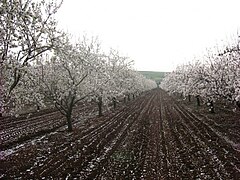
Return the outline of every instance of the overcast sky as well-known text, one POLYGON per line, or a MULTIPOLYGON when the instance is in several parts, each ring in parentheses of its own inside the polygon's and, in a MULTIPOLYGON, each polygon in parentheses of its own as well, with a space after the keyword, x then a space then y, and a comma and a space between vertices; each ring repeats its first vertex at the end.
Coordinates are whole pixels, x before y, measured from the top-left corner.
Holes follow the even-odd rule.
POLYGON ((177 64, 192 60, 194 56, 198 57, 208 48, 215 46, 218 43, 222 43, 229 40, 231 36, 236 35, 240 25, 240 0, 65 0, 57 15, 59 26, 75 36, 82 36, 84 33, 90 36, 98 36, 104 48, 111 47, 117 49, 122 53, 128 56, 135 61, 135 68, 138 70, 164 71, 171 71, 175 68, 177 64))

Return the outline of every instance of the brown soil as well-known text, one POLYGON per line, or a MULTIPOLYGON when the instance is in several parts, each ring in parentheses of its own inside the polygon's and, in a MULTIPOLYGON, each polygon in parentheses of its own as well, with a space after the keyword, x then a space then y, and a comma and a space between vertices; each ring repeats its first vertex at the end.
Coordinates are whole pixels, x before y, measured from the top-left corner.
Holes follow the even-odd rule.
MULTIPOLYGON (((155 89, 144 94, 124 107, 117 109, 115 112, 109 113, 102 117, 96 118, 91 118, 85 123, 75 124, 73 133, 68 133, 64 130, 53 131, 40 137, 36 137, 24 142, 20 145, 14 146, 2 152, 2 156, 0 164, 0 179, 12 179, 16 178, 29 179, 139 179, 240 179, 240 153, 237 146, 240 138, 238 113, 226 112, 213 115, 179 102, 169 96, 163 91, 159 89, 155 89), (228 114, 230 120, 223 119, 228 114)), ((22 127, 15 127, 13 124, 13 129, 24 128, 24 123, 22 127)))

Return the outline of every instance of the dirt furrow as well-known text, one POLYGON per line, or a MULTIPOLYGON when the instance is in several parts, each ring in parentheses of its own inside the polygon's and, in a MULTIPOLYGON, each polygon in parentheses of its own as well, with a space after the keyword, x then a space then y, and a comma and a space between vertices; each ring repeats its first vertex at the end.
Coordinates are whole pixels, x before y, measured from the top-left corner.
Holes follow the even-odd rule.
MULTIPOLYGON (((1 179, 75 179, 166 179, 240 179, 240 153, 232 147, 231 143, 227 142, 223 135, 226 130, 219 128, 217 123, 212 120, 194 114, 178 103, 165 92, 159 89, 155 89, 144 94, 133 101, 129 102, 123 107, 112 113, 108 112, 104 117, 92 117, 82 124, 75 121, 74 131, 70 133, 65 132, 66 128, 45 135, 41 138, 32 140, 17 151, 12 153, 1 161, 0 167, 1 179)), ((235 127, 231 127, 231 133, 226 134, 230 136, 234 135, 239 136, 235 127)), ((40 124, 34 122, 31 124, 40 129, 45 127, 40 124)), ((26 124, 25 130, 31 132, 30 124, 26 124)), ((11 134, 16 136, 22 133, 15 131, 11 134)), ((52 121, 55 121, 54 115, 52 121)), ((88 110, 92 111, 90 107, 88 110)))
POLYGON ((140 178, 143 174, 145 155, 147 153, 144 153, 147 142, 144 138, 147 137, 145 133, 147 129, 144 125, 140 125, 142 124, 146 114, 144 114, 150 110, 149 105, 153 98, 152 94, 149 99, 145 99, 140 108, 137 107, 135 108, 136 112, 135 111, 136 116, 131 119, 132 123, 128 130, 127 134, 120 144, 116 151, 113 152, 110 158, 106 164, 102 168, 101 174, 96 177, 99 178, 105 178, 116 177, 125 179, 129 179, 140 178))
POLYGON ((227 143, 223 141, 221 137, 220 137, 200 120, 191 116, 189 112, 181 107, 177 106, 176 105, 176 109, 178 112, 184 119, 190 128, 193 129, 193 133, 198 135, 199 138, 208 148, 209 153, 212 154, 212 159, 216 161, 216 164, 218 164, 218 170, 215 170, 224 177, 227 175, 230 176, 227 178, 233 178, 240 177, 239 166, 240 166, 239 161, 239 154, 236 154, 232 148, 227 143))
MULTIPOLYGON (((66 160, 70 162, 67 163, 67 167, 63 166, 63 170, 67 168, 68 169, 76 176, 83 174, 84 174, 85 177, 91 169, 92 169, 98 164, 100 160, 102 161, 101 155, 99 154, 104 154, 105 150, 109 151, 109 148, 106 148, 109 146, 116 136, 120 131, 121 130, 128 119, 128 114, 125 109, 123 112, 121 112, 109 120, 110 121, 105 121, 106 123, 102 125, 98 128, 86 135, 87 134, 85 134, 82 139, 81 137, 76 138, 79 143, 77 147, 73 147, 73 149, 76 149, 77 159, 75 160, 70 157, 70 158, 66 160), (76 170, 72 167, 77 167, 77 169, 76 170), (76 164, 74 165, 71 164, 76 164), (82 171, 83 173, 80 172, 82 171)), ((51 171, 47 170, 49 171, 44 171, 44 175, 49 174, 49 172, 57 174, 53 171, 51 171)), ((57 164, 56 163, 56 167, 60 166, 63 161, 59 160, 57 164)), ((57 171, 62 172, 58 167, 57 171)))

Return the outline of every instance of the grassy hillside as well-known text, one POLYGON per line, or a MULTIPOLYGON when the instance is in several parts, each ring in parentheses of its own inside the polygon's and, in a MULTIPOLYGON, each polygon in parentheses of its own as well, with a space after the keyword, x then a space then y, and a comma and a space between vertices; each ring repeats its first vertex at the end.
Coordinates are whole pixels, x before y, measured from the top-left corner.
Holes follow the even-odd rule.
POLYGON ((166 72, 162 72, 148 71, 139 71, 139 72, 148 78, 156 81, 157 82, 161 82, 162 78, 163 79, 166 72))

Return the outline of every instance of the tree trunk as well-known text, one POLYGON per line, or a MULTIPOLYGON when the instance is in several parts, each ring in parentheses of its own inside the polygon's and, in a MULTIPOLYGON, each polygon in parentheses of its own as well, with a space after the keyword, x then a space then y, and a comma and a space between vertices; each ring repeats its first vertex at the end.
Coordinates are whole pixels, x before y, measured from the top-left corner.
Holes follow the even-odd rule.
POLYGON ((37 111, 39 112, 40 111, 40 107, 37 103, 37 111))
POLYGON ((102 97, 98 97, 98 109, 99 111, 98 115, 99 117, 103 115, 102 112, 102 97))
POLYGON ((73 131, 72 123, 71 116, 71 112, 69 115, 68 113, 66 117, 67 119, 68 131, 71 132, 73 131))
POLYGON ((72 114, 74 103, 74 101, 75 97, 72 97, 70 103, 68 107, 68 110, 66 115, 68 128, 68 131, 71 132, 73 131, 72 122, 72 114))
MULTIPOLYGON (((3 98, 2 93, 3 95, 2 91, 2 89, 3 91, 2 86, 0 81, 0 117, 3 117, 3 98)), ((0 80, 1 82, 1 78, 0 80)))
POLYGON ((135 95, 133 93, 132 97, 133 95, 133 101, 135 99, 135 95))
POLYGON ((116 108, 116 98, 114 97, 112 98, 113 102, 113 106, 115 110, 116 108))
POLYGON ((128 101, 130 101, 130 94, 126 95, 128 96, 128 101))
POLYGON ((2 68, 3 64, 3 63, 0 62, 0 117, 3 117, 3 66, 2 68))
POLYGON ((197 106, 200 106, 200 99, 199 95, 196 96, 197 102, 197 106))
POLYGON ((184 97, 182 92, 181 94, 180 92, 180 98, 183 98, 184 97))
POLYGON ((8 94, 9 92, 9 96, 15 87, 16 89, 16 87, 19 83, 20 82, 21 74, 19 73, 21 73, 19 69, 15 68, 14 70, 14 74, 13 78, 14 76, 14 81, 11 85, 8 94))
POLYGON ((188 95, 188 102, 191 102, 191 95, 188 95))

